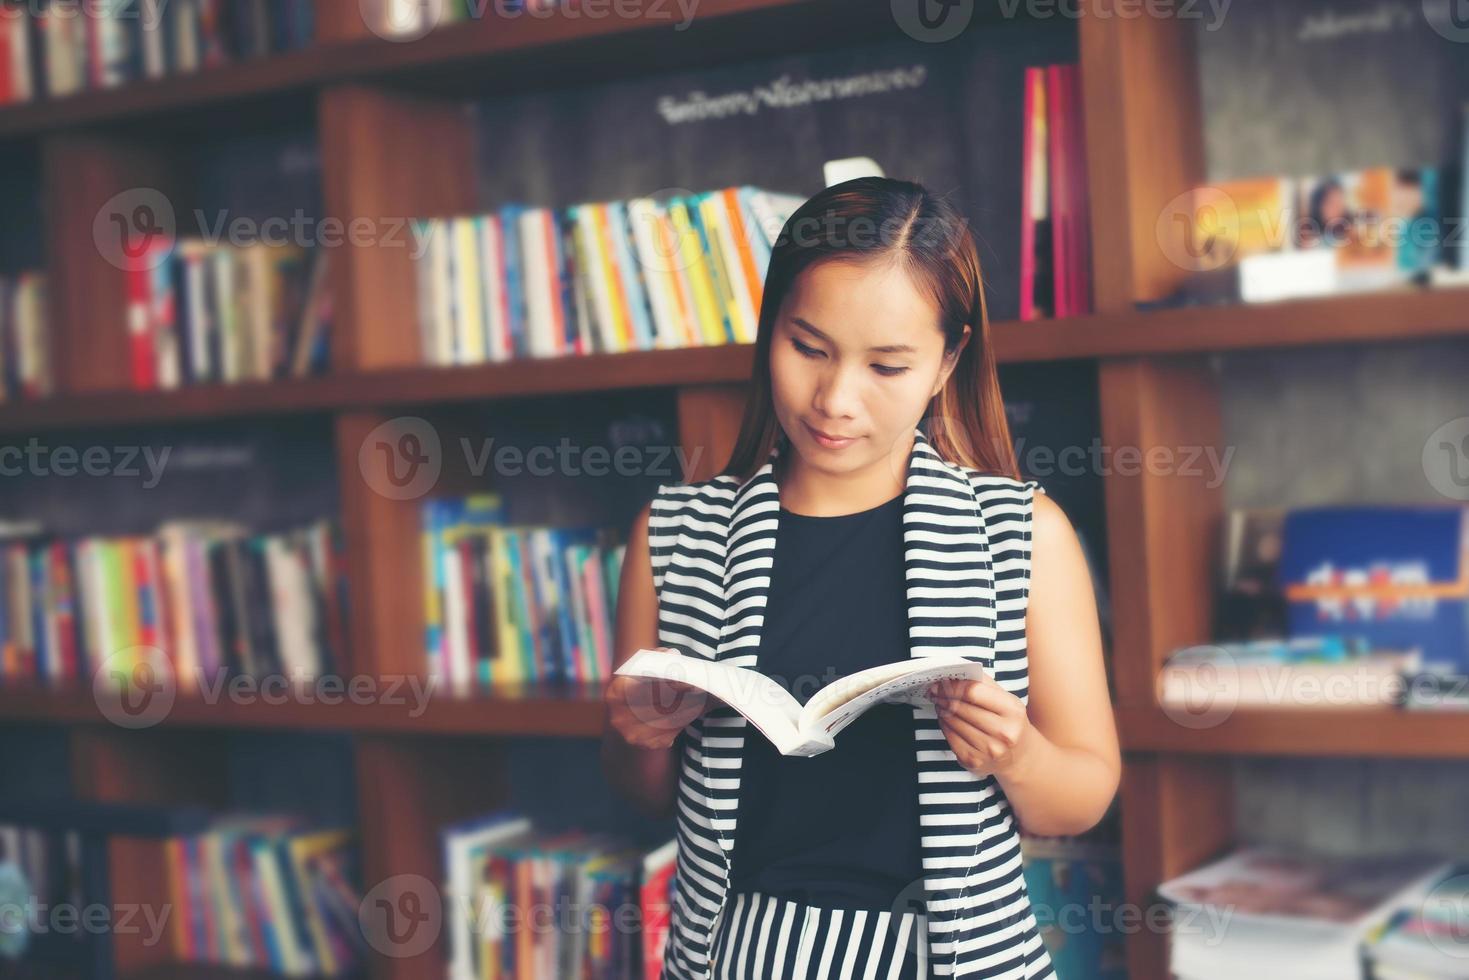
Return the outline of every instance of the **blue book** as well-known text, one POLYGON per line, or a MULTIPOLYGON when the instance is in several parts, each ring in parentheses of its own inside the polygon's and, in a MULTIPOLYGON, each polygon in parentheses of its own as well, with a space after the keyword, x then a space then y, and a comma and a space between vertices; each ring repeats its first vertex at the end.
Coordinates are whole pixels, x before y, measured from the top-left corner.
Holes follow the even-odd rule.
POLYGON ((1450 505, 1320 507, 1293 511, 1285 516, 1279 581, 1287 602, 1287 628, 1292 637, 1340 636, 1361 639, 1371 650, 1421 650, 1425 671, 1469 671, 1469 520, 1469 508, 1450 505))

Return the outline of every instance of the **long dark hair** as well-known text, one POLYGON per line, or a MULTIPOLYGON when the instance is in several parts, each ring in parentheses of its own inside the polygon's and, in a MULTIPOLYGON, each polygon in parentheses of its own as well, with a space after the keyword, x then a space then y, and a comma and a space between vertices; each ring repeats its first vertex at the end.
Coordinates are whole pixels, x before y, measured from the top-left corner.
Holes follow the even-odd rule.
POLYGON ((861 177, 833 185, 807 200, 789 217, 775 243, 764 285, 749 398, 732 455, 722 474, 748 480, 766 461, 778 438, 785 438, 773 408, 769 353, 776 316, 798 275, 818 263, 831 260, 900 263, 920 288, 927 289, 939 309, 946 355, 959 344, 966 323, 972 334, 945 386, 929 403, 924 432, 939 455, 951 462, 1018 479, 1018 468, 1000 394, 977 250, 966 220, 946 201, 933 195, 919 183, 882 177, 861 177))

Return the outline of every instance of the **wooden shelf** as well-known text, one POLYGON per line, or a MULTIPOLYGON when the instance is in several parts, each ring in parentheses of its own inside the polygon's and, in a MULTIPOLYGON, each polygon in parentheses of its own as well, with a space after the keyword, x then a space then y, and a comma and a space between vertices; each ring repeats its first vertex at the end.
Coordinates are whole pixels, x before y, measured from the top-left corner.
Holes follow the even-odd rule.
MULTIPOLYGON (((263 729, 430 735, 599 737, 603 730, 603 710, 599 685, 573 686, 530 685, 491 694, 478 693, 461 698, 440 694, 431 696, 421 713, 412 690, 406 683, 393 690, 385 682, 375 688, 385 703, 367 703, 364 696, 349 697, 341 686, 327 691, 334 704, 319 694, 286 700, 278 687, 248 688, 248 697, 230 701, 227 687, 215 701, 180 695, 153 728, 180 729, 263 729)), ((25 686, 0 687, 0 724, 113 725, 88 690, 55 691, 25 686)))
MULTIPOLYGON (((620 389, 745 382, 751 374, 754 346, 740 344, 675 350, 536 359, 462 367, 417 367, 261 383, 186 387, 172 391, 98 393, 0 405, 0 433, 319 412, 547 396, 620 389)), ((1001 322, 992 327, 997 359, 1002 363, 1160 355, 1327 344, 1385 342, 1430 337, 1469 336, 1469 289, 1404 291, 1248 306, 1194 308, 1122 315, 1096 315, 1051 321, 1001 322)))
POLYGON ((26 137, 59 130, 101 125, 114 126, 157 118, 171 127, 222 109, 262 108, 264 117, 289 100, 309 112, 310 102, 300 98, 330 84, 382 80, 401 87, 479 98, 536 84, 603 81, 730 59, 756 57, 897 33, 887 3, 847 3, 840 0, 704 0, 686 25, 673 5, 638 5, 631 14, 493 17, 447 25, 415 40, 388 40, 368 34, 355 40, 324 41, 306 49, 158 79, 139 80, 117 88, 0 108, 0 139, 26 137))
POLYGON ((1212 727, 1194 728, 1175 721, 1157 707, 1119 708, 1115 712, 1124 751, 1192 755, 1291 756, 1375 758, 1469 758, 1469 711, 1406 711, 1392 708, 1238 709, 1212 727))
POLYGON ((164 422, 189 422, 234 417, 262 416, 559 395, 622 389, 747 381, 750 375, 754 345, 725 345, 686 349, 539 359, 461 367, 417 367, 269 382, 192 386, 169 391, 145 392, 122 391, 17 402, 0 406, 0 432, 30 432, 38 430, 164 422))
POLYGON ((1095 315, 1054 321, 1006 322, 993 326, 999 362, 1191 354, 1233 350, 1339 344, 1389 342, 1432 337, 1469 336, 1469 289, 1409 289, 1262 304, 1184 308, 1123 314, 1095 315))

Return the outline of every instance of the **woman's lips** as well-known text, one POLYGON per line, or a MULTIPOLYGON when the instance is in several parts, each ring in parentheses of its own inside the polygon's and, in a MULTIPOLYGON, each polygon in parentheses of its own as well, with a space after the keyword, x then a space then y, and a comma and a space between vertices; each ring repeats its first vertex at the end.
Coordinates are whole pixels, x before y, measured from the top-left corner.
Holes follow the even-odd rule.
POLYGON ((803 423, 816 441, 822 446, 835 449, 844 447, 856 441, 856 437, 837 438, 833 438, 814 428, 807 423, 803 423))

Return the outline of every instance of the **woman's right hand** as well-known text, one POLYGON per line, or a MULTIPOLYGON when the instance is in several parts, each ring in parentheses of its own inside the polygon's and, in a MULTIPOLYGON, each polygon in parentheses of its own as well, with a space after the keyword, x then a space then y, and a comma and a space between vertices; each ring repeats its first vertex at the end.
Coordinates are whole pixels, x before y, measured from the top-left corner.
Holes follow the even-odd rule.
MULTIPOLYGON (((647 749, 666 749, 672 746, 681 731, 719 701, 701 689, 674 681, 614 675, 605 690, 604 699, 609 709, 609 723, 629 745, 647 749)), ((672 656, 680 656, 677 651, 669 647, 655 647, 650 649, 667 652, 672 656)))

